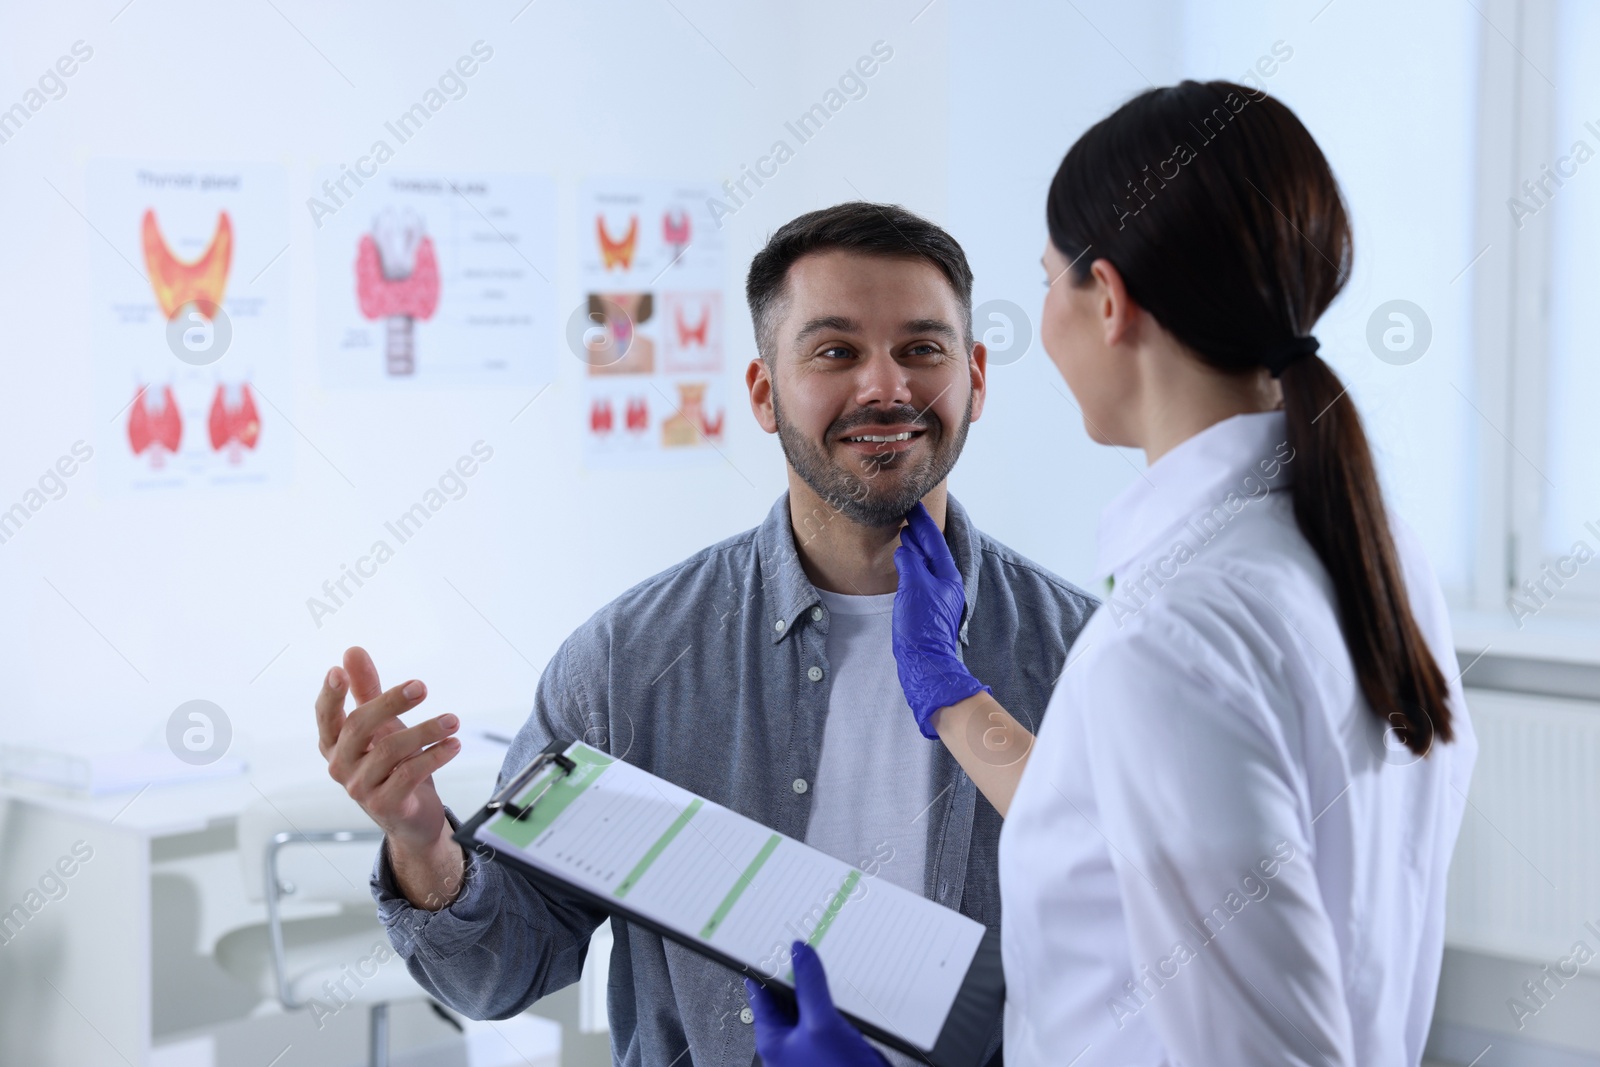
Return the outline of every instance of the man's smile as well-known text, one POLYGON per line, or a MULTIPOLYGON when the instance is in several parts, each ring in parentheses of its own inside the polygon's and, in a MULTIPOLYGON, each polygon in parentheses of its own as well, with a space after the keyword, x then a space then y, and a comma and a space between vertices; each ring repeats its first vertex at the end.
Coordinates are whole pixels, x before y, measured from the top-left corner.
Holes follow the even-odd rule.
POLYGON ((851 433, 840 435, 837 440, 853 450, 865 455, 878 456, 902 452, 911 448, 913 443, 927 432, 923 427, 900 424, 896 425, 863 427, 851 433))

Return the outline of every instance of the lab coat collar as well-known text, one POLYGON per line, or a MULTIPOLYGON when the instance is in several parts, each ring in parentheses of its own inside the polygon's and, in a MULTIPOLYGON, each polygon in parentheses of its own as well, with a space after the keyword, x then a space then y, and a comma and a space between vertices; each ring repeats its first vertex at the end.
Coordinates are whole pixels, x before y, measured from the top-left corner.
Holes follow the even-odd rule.
POLYGON ((1292 482, 1293 454, 1287 443, 1285 415, 1281 410, 1236 415, 1205 429, 1163 455, 1105 509, 1099 522, 1096 576, 1102 581, 1118 576, 1153 547, 1167 547, 1168 536, 1177 528, 1213 514, 1232 516, 1241 501, 1252 503, 1271 491, 1286 489, 1292 482))
MULTIPOLYGON (((788 496, 787 491, 780 496, 755 534, 763 587, 770 598, 767 607, 772 616, 768 623, 774 644, 781 642, 792 631, 802 615, 820 602, 820 597, 801 566, 796 547, 788 496)), ((965 509, 947 492, 944 534, 964 583, 965 609, 958 637, 964 646, 969 642, 968 625, 975 609, 978 592, 981 557, 978 535, 965 509)))

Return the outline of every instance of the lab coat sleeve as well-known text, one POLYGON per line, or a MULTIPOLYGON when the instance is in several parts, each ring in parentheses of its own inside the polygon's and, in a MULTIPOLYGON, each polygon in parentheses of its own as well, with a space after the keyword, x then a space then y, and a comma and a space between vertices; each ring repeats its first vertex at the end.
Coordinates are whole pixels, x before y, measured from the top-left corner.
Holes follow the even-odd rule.
POLYGON ((1352 1034, 1336 941, 1313 867, 1306 790, 1263 679, 1242 668, 1235 620, 1187 617, 1172 607, 1142 620, 1085 662, 1081 691, 1088 699, 1086 740, 1099 812, 1122 895, 1133 964, 1125 989, 1129 1014, 1150 1014, 1174 1064, 1257 1063, 1338 1067, 1352 1063, 1352 1034))
MULTIPOLYGON (((606 916, 576 899, 540 889, 512 867, 469 852, 462 890, 452 905, 434 912, 412 907, 395 883, 386 841, 380 849, 371 885, 389 940, 418 984, 442 1002, 473 1019, 502 1019, 515 1015, 543 996, 579 980, 591 933, 606 916)), ((537 689, 534 711, 513 741, 496 785, 503 784, 554 737, 581 738, 585 733, 582 690, 569 665, 569 648, 563 645, 544 672, 537 689)), ((446 812, 455 827, 460 821, 454 813, 446 812)))

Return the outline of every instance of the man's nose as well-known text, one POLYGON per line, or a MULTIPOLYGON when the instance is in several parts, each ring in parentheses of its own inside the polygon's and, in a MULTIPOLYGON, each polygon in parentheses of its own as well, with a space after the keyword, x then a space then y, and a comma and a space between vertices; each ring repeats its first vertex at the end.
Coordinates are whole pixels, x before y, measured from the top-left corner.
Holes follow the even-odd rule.
POLYGON ((896 406, 910 404, 912 400, 909 375, 905 367, 901 366, 888 349, 875 351, 858 365, 856 402, 862 405, 896 406))

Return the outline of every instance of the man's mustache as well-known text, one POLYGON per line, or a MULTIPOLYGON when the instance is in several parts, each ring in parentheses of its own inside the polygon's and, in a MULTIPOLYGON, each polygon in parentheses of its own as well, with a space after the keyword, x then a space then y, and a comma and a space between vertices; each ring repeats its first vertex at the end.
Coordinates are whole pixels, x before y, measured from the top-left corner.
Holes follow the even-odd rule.
POLYGON ((910 424, 929 429, 943 429, 938 417, 927 410, 920 411, 908 405, 900 408, 888 410, 864 410, 838 421, 831 426, 827 437, 831 440, 844 433, 857 430, 862 427, 900 425, 910 424))

